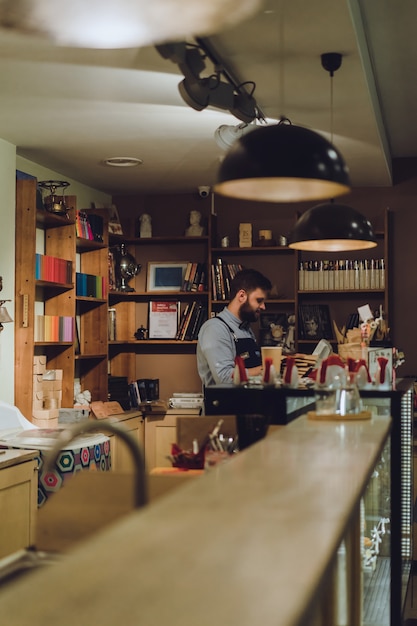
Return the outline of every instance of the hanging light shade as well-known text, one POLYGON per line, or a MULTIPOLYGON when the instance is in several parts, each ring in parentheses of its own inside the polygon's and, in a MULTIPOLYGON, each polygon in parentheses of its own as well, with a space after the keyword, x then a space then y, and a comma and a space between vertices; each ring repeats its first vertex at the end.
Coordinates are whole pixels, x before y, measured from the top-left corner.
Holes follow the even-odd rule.
POLYGON ((294 202, 332 198, 347 193, 350 189, 350 181, 347 167, 341 155, 335 147, 321 135, 309 129, 291 124, 286 120, 282 120, 277 125, 258 128, 238 139, 233 145, 221 164, 218 175, 218 182, 213 189, 222 195, 244 199, 274 202, 294 202))
POLYGON ((0 28, 21 32, 26 35, 37 35, 61 45, 91 48, 123 48, 145 46, 167 41, 175 41, 187 38, 191 35, 209 35, 249 17, 259 8, 260 0, 212 0, 206 3, 198 3, 193 0, 129 0, 71 0, 16 0, 4 2, 0 2, 0 28))
POLYGON ((295 249, 322 252, 333 252, 374 248, 377 243, 371 224, 366 217, 351 207, 341 204, 331 202, 317 205, 306 211, 297 221, 294 228, 288 237, 288 246, 295 249))

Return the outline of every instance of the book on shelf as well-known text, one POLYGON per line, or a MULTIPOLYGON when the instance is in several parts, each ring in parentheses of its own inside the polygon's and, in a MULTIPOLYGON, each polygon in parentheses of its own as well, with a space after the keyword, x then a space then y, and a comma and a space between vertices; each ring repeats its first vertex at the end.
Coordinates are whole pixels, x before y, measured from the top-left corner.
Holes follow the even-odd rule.
POLYGON ((188 262, 186 268, 182 287, 182 291, 204 291, 206 286, 206 274, 205 263, 199 262, 188 262))
POLYGON ((200 303, 199 303, 196 308, 194 317, 191 318, 189 328, 189 332, 187 333, 185 338, 188 340, 195 340, 198 338, 198 334, 202 324, 207 320, 207 308, 200 303))
POLYGON ((180 319, 175 339, 178 340, 180 339, 186 320, 191 306, 191 303, 187 302, 185 306, 182 313, 180 315, 180 319))
POLYGON ((71 316, 45 315, 35 315, 34 336, 34 342, 72 342, 74 338, 74 318, 71 316))
POLYGON ((216 300, 228 300, 230 296, 230 285, 237 272, 244 268, 241 264, 234 264, 224 263, 220 257, 212 264, 211 271, 212 275, 213 297, 216 300))
POLYGON ((103 243, 103 237, 104 221, 102 216, 81 210, 76 210, 75 226, 76 228, 76 236, 79 238, 103 243))
POLYGON ((173 392, 172 395, 173 398, 204 398, 203 393, 199 392, 173 392))
POLYGON ((107 298, 107 281, 106 277, 89 274, 77 272, 76 275, 76 295, 83 297, 92 297, 102 299, 107 298))
POLYGON ((194 301, 191 303, 187 303, 182 314, 178 332, 177 331, 176 339, 182 341, 189 341, 196 340, 201 326, 207 318, 207 308, 200 302, 194 301))
POLYGON ((132 408, 139 408, 142 401, 139 389, 138 383, 136 380, 129 383, 129 388, 128 386, 130 400, 132 408))
POLYGON ((178 326, 178 321, 180 306, 180 302, 166 301, 149 301, 149 339, 175 339, 177 334, 178 326))
POLYGON ((116 308, 109 308, 108 311, 108 340, 111 341, 116 341, 117 339, 116 323, 117 317, 117 313, 116 308))
POLYGON ((169 400, 168 405, 170 408, 181 409, 187 409, 198 410, 203 407, 203 399, 193 399, 189 402, 179 398, 175 398, 171 397, 169 400))
POLYGON ((193 301, 189 307, 188 308, 187 314, 179 337, 179 340, 185 340, 191 318, 192 317, 197 306, 197 301, 193 301))
POLYGON ((35 258, 35 279, 63 284, 72 284, 72 261, 67 260, 57 257, 36 253, 35 258))

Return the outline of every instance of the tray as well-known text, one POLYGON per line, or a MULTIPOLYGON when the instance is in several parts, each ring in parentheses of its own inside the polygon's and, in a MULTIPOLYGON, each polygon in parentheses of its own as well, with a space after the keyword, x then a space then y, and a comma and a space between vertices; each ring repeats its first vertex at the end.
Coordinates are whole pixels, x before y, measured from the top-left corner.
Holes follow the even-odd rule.
POLYGON ((314 411, 309 411, 307 414, 308 419, 314 420, 327 421, 352 421, 370 419, 372 416, 372 412, 367 410, 354 414, 341 415, 339 414, 318 414, 314 411))

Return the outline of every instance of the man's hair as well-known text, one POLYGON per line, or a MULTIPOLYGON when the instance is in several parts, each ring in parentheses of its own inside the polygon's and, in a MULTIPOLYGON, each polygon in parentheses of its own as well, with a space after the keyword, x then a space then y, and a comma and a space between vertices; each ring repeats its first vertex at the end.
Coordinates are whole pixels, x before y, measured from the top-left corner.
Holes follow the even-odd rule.
POLYGON ((253 269, 243 269, 236 274, 230 285, 230 299, 232 300, 240 290, 245 290, 248 294, 259 288, 267 292, 271 291, 272 285, 268 278, 258 271, 253 269))

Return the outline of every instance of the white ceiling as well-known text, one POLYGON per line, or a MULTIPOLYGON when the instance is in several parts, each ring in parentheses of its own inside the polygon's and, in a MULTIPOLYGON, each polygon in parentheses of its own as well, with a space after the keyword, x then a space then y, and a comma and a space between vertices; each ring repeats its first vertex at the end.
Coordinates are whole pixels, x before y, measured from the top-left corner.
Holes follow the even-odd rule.
MULTIPOLYGON (((214 141, 213 133, 220 124, 237 124, 241 122, 225 111, 209 109, 198 112, 187 106, 179 95, 178 84, 182 77, 174 63, 161 57, 153 47, 117 50, 91 50, 64 48, 25 36, 2 32, 0 38, 0 137, 16 145, 19 155, 107 193, 164 193, 195 190, 200 185, 213 185, 219 162, 224 153, 214 141), (143 159, 143 165, 132 169, 104 167, 102 161, 111 156, 130 156, 143 159)), ((228 68, 242 81, 256 82, 255 98, 266 117, 276 119, 283 114, 294 123, 312 128, 329 136, 331 127, 329 74, 321 67, 320 55, 325 52, 343 53, 343 65, 333 78, 333 141, 345 157, 354 186, 391 186, 391 157, 417 157, 417 126, 412 122, 417 100, 414 75, 417 65, 417 3, 413 0, 293 0, 265 0, 260 11, 254 17, 209 38, 228 68)))

